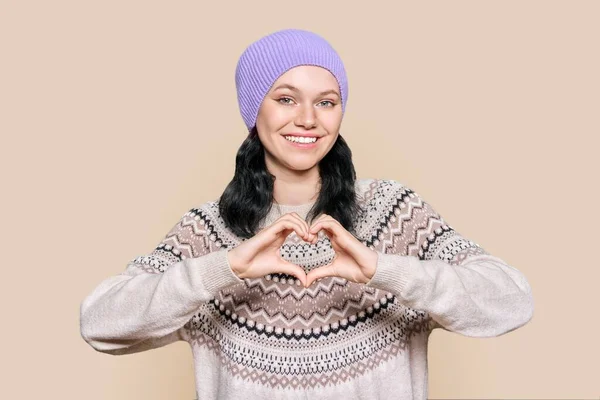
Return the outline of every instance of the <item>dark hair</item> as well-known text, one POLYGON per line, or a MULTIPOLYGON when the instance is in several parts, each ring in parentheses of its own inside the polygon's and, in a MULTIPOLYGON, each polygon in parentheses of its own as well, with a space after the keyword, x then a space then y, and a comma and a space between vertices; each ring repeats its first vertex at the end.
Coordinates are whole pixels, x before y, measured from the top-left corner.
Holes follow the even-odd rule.
MULTIPOLYGON (((220 214, 228 228, 236 235, 243 238, 250 238, 255 234, 260 222, 269 212, 273 203, 273 191, 275 176, 268 171, 265 162, 265 151, 255 126, 240 147, 236 156, 236 164, 234 176, 218 200, 220 214)), ((357 201, 355 187, 356 175, 352 159, 352 151, 339 133, 336 142, 319 164, 321 184, 318 198, 307 215, 309 224, 318 215, 322 213, 329 215, 342 224, 346 230, 354 234, 354 215, 363 211, 357 201)))

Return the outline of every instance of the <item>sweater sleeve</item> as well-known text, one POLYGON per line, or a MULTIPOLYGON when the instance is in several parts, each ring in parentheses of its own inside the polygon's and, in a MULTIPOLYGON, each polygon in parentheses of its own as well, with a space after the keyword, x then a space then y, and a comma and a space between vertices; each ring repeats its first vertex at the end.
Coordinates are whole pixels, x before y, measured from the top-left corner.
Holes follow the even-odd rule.
POLYGON ((377 250, 378 256, 376 271, 367 285, 385 290, 397 296, 400 302, 414 309, 426 311, 433 319, 432 329, 438 328, 472 337, 490 337, 502 335, 525 325, 533 316, 534 305, 531 288, 523 273, 496 256, 490 254, 473 241, 463 237, 444 221, 433 208, 411 189, 396 182, 396 193, 392 212, 387 216, 386 235, 381 242, 383 251, 377 250))
POLYGON ((129 262, 123 272, 105 279, 86 296, 80 307, 80 328, 83 339, 97 351, 115 355, 129 354, 161 347, 179 340, 183 340, 180 329, 190 320, 201 304, 214 298, 220 290, 228 286, 245 282, 233 273, 228 262, 227 248, 219 248, 220 243, 213 243, 214 237, 208 234, 200 209, 193 209, 184 215, 151 253, 137 257, 129 262))

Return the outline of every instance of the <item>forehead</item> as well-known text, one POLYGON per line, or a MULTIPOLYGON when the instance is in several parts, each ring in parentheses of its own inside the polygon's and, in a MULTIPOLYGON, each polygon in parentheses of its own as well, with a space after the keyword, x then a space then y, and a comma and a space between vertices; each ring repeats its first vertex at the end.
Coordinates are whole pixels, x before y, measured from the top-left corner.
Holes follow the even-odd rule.
POLYGON ((271 88, 271 91, 277 90, 280 85, 290 85, 297 88, 301 91, 310 92, 320 92, 326 90, 334 90, 339 93, 339 85, 334 75, 328 70, 320 66, 302 65, 290 69, 281 75, 274 83, 271 88))

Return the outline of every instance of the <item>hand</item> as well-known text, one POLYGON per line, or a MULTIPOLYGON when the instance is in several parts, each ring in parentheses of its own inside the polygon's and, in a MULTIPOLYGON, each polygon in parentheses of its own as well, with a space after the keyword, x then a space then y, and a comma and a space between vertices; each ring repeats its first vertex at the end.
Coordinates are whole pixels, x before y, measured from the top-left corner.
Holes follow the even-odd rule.
POLYGON ((272 273, 284 273, 296 276, 306 288, 306 274, 303 268, 281 258, 280 249, 289 234, 293 231, 307 242, 315 243, 318 235, 309 233, 309 225, 296 213, 286 213, 272 224, 228 252, 227 257, 232 270, 239 278, 257 278, 272 273))
POLYGON ((305 287, 309 286, 317 279, 328 276, 338 276, 357 283, 366 283, 371 279, 375 272, 378 258, 378 253, 372 250, 363 244, 342 226, 339 222, 329 215, 323 214, 310 226, 309 233, 316 235, 320 230, 324 230, 329 239, 336 254, 334 259, 330 264, 311 270, 307 275, 305 287))

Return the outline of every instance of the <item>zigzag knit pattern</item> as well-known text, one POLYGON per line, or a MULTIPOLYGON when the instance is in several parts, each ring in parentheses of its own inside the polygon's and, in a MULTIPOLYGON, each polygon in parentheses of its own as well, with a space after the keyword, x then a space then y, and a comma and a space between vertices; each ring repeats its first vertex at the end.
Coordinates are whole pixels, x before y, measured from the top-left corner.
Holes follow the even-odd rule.
MULTIPOLYGON (((359 284, 336 277, 323 278, 305 289, 294 276, 281 273, 254 279, 246 279, 220 290, 217 295, 200 305, 189 320, 168 338, 148 341, 143 350, 165 345, 176 340, 188 341, 194 355, 197 398, 241 399, 268 398, 302 399, 307 398, 422 399, 427 398, 427 341, 432 330, 439 327, 472 336, 493 336, 504 333, 524 324, 530 317, 528 284, 519 272, 458 233, 426 202, 410 188, 394 180, 365 179, 356 181, 356 192, 363 212, 356 216, 356 239, 380 253, 377 273, 369 284, 359 284), (488 299, 495 293, 481 283, 484 279, 495 284, 494 289, 504 294, 504 303, 490 303, 488 311, 479 310, 465 301, 478 292, 460 293, 457 288, 471 286, 488 299), (417 284, 412 290, 411 282, 436 276, 450 276, 444 280, 432 277, 430 290, 414 297, 425 284, 417 284), (515 304, 524 304, 525 316, 491 319, 499 313, 509 315, 515 304), (452 301, 433 301, 437 289, 443 297, 456 292, 456 307, 451 309, 452 301), (477 271, 492 270, 487 277, 468 274, 470 265, 477 271), (497 321, 508 321, 501 326, 496 323, 494 334, 482 328, 497 321), (517 291, 514 278, 522 279, 517 291), (400 277, 398 282, 384 274, 400 277), (510 293, 517 297, 507 300, 510 293), (464 280, 457 280, 463 272, 464 280)), ((151 253, 134 258, 122 275, 132 278, 141 274, 163 274, 172 266, 185 260, 236 247, 242 240, 226 228, 218 210, 218 201, 210 201, 187 212, 151 253)), ((321 231, 316 245, 305 242, 294 233, 289 235, 281 249, 282 258, 303 267, 306 272, 330 263, 335 254, 328 237, 321 231)), ((307 207, 285 206, 306 218, 307 207)), ((270 225, 277 216, 273 211, 260 226, 270 225)))

